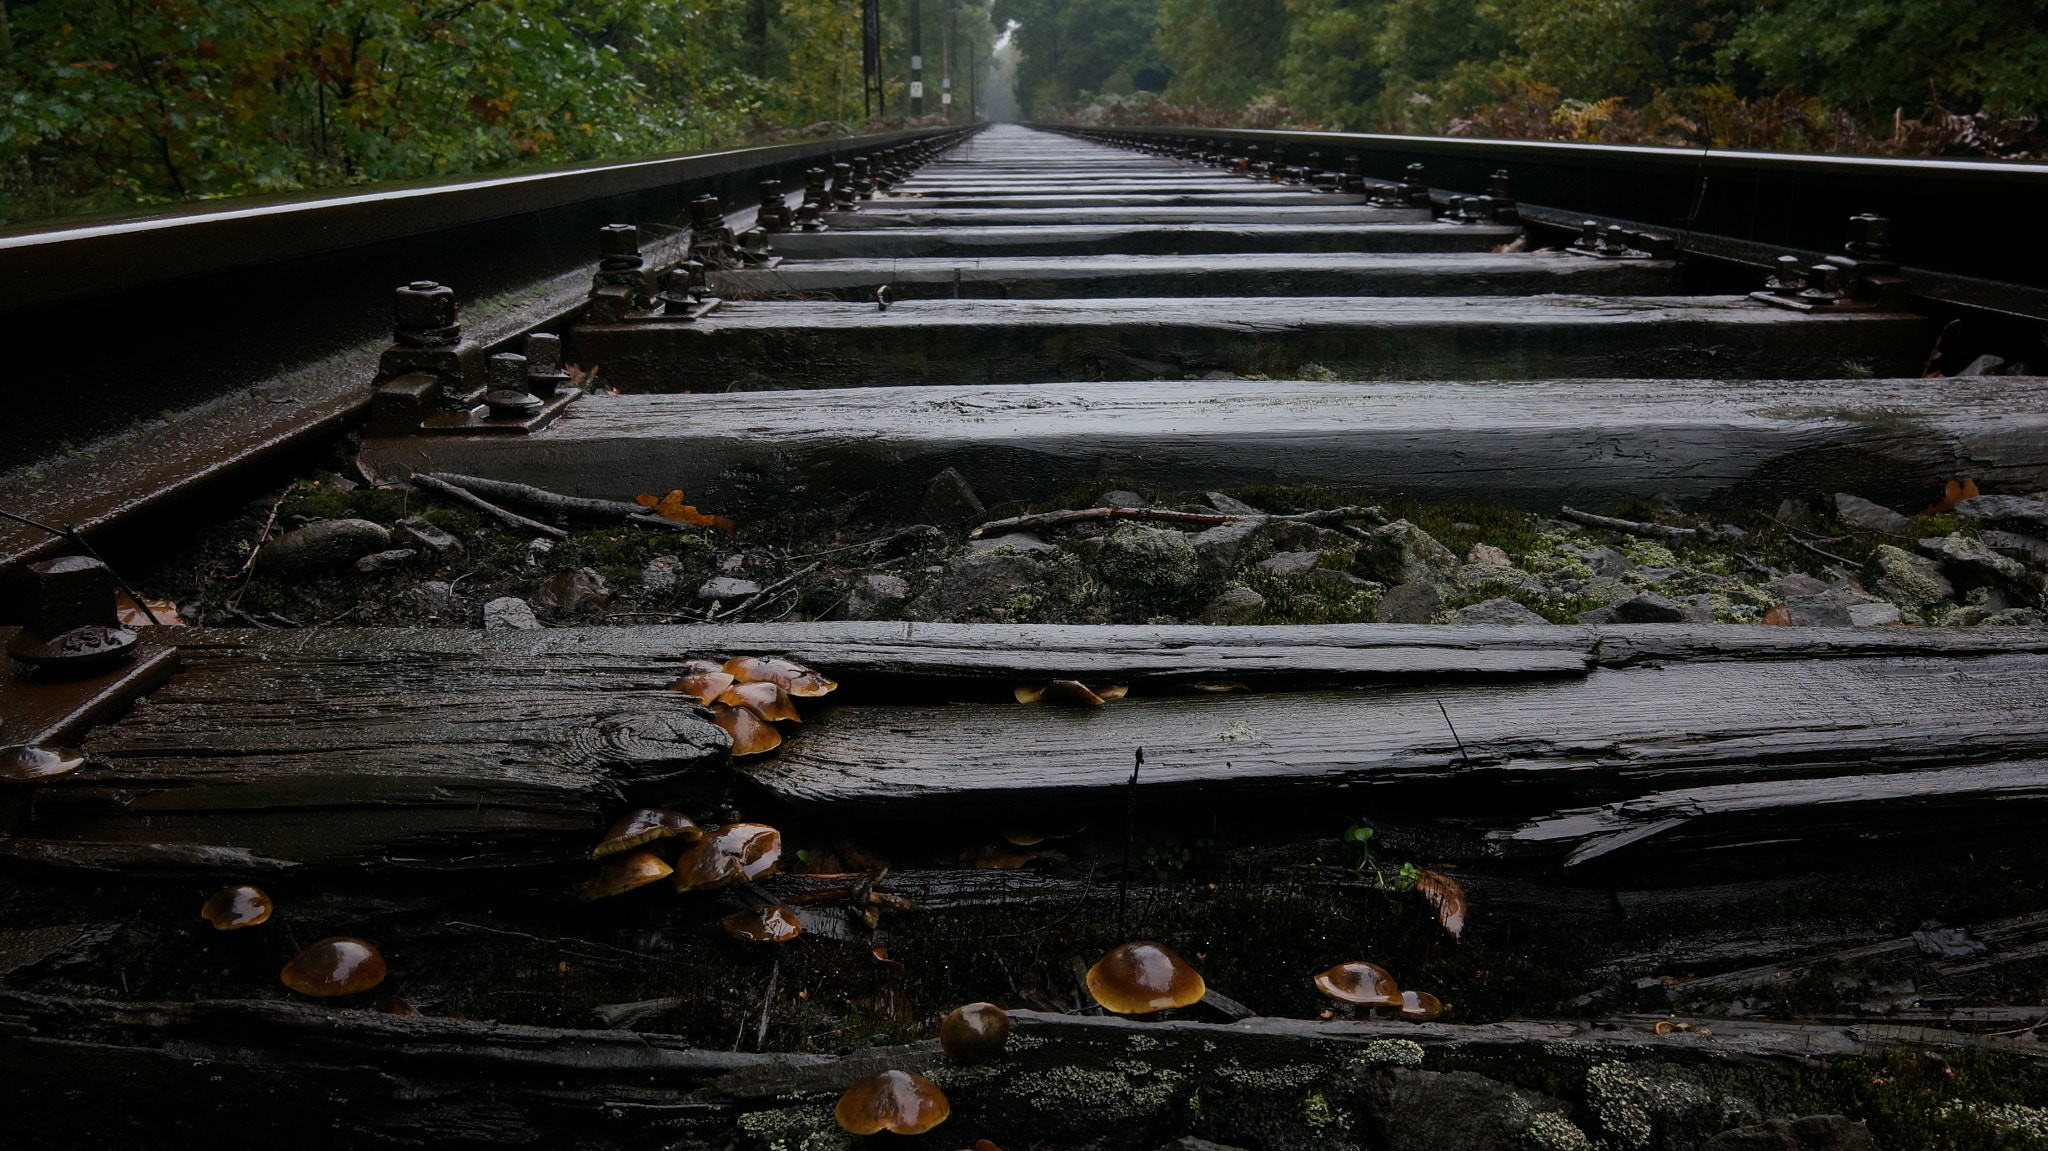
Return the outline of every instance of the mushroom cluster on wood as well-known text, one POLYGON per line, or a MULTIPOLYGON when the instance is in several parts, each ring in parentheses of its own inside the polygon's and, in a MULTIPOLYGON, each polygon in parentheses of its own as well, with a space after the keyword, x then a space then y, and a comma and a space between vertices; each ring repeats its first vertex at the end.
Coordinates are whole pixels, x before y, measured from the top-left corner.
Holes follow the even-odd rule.
POLYGON ((721 663, 700 659, 684 660, 684 675, 668 686, 710 707, 713 722, 732 736, 734 757, 761 754, 780 746, 783 736, 773 725, 779 722, 802 722, 792 698, 818 698, 836 689, 838 684, 815 671, 788 660, 770 657, 742 656, 721 663))
POLYGON ((703 831, 691 819, 679 812, 657 808, 641 808, 628 813, 611 826, 591 853, 593 858, 602 858, 634 849, 663 838, 678 837, 690 842, 702 837, 703 831))
POLYGON ((944 1121, 950 1113, 950 1104, 943 1092, 933 1083, 917 1074, 890 1069, 861 1081, 843 1093, 835 1108, 835 1119, 844 1130, 859 1135, 871 1135, 886 1131, 898 1134, 919 1134, 930 1130, 944 1121))
POLYGON ((671 875, 674 869, 651 850, 637 850, 623 856, 610 858, 579 891, 579 900, 587 902, 619 895, 671 875))
POLYGON ((1404 991, 1400 995, 1400 1001, 1397 1012, 1400 1018, 1415 1022, 1424 1022, 1435 1019, 1443 1013, 1444 1006, 1436 997, 1426 992, 1404 991))
POLYGON ((788 660, 771 657, 744 656, 725 661, 722 670, 742 683, 772 683, 784 689, 789 695, 801 698, 819 698, 835 690, 838 683, 813 670, 788 660))
POLYGON ((1088 989, 1099 1005, 1116 1014, 1140 1014, 1184 1007, 1200 1001, 1207 992, 1202 976, 1170 949, 1156 942, 1137 941, 1118 946, 1095 964, 1086 974, 1088 989))
POLYGON ((771 905, 757 905, 724 917, 720 922, 728 935, 744 942, 786 943, 798 937, 802 932, 801 924, 789 909, 771 905))
POLYGON ((1010 1033, 1010 1022, 1006 1011, 993 1003, 975 1002, 954 1009, 943 1021, 940 1032, 941 1049, 954 1061, 964 1064, 977 1064, 994 1058, 1002 1053, 1010 1033))
POLYGON ((721 887, 740 879, 753 880, 772 874, 780 858, 782 848, 780 832, 766 824, 736 823, 711 830, 679 855, 674 864, 673 885, 678 892, 721 887))
POLYGON ((261 888, 248 885, 236 885, 222 888, 206 900, 199 913, 219 931, 230 931, 262 924, 270 918, 273 910, 273 901, 261 888))
POLYGON ((381 983, 386 975, 386 963, 375 946, 358 938, 339 936, 323 939, 304 949, 283 968, 279 979, 290 989, 310 996, 327 997, 347 995, 367 990, 381 983))
POLYGON ((1013 690, 1014 696, 1019 703, 1034 703, 1044 701, 1064 702, 1088 706, 1100 706, 1110 700, 1124 698, 1129 688, 1122 686, 1106 686, 1093 688, 1074 680, 1055 680, 1043 685, 1018 685, 1013 690))
POLYGON ((1329 997, 1343 1003, 1360 1006, 1382 1007, 1394 1003, 1400 995, 1396 982, 1386 969, 1375 964, 1362 961, 1351 961, 1334 966, 1315 977, 1316 986, 1329 997))

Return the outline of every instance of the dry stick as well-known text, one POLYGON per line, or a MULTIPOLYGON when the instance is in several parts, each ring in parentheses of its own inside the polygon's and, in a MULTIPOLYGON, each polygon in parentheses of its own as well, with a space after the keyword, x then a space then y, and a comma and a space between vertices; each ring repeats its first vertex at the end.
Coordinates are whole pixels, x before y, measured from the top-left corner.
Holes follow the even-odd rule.
POLYGON ((1378 507, 1351 506, 1290 515, 1195 513, 1143 508, 1099 508, 1075 509, 1021 516, 985 523, 970 532, 968 538, 979 539, 992 530, 1049 526, 1100 519, 1121 518, 1219 526, 1250 519, 1317 524, 1353 519, 1371 519, 1385 523, 1385 513, 1378 507))
POLYGON ((755 1051, 763 1050, 770 1020, 770 1008, 774 997, 779 976, 779 956, 774 962, 764 995, 755 1038, 755 1051))
MULTIPOLYGON (((266 521, 242 566, 231 579, 243 578, 251 572, 261 548, 267 541, 276 519, 276 515, 282 503, 292 490, 292 486, 288 485, 274 502, 267 516, 266 521)), ((239 598, 246 590, 249 584, 245 582, 229 594, 223 603, 230 611, 238 611, 239 598)))
POLYGON ((1447 709, 1439 697, 1437 702, 1460 752, 1461 763, 1469 765, 1470 759, 1469 755, 1448 715, 1447 709))
POLYGON ((1786 529, 1788 533, 1788 541, 1823 557, 1854 568, 1859 566, 1856 561, 1830 553, 1813 544, 1799 538, 1797 534, 1800 530, 1772 516, 1766 515, 1766 518, 1786 529))
POLYGON ((1567 520, 1587 526, 1597 527, 1649 538, 1660 538, 1673 541, 1697 539, 1705 534, 1701 529, 1671 527, 1597 515, 1581 511, 1566 506, 1561 509, 1562 516, 1567 520))
POLYGON ((568 534, 565 530, 532 520, 492 504, 465 490, 428 474, 415 472, 411 480, 430 491, 458 501, 494 517, 516 529, 535 532, 560 540, 568 540, 568 534))
POLYGON ((0 509, 0 516, 22 524, 69 540, 105 567, 117 585, 137 606, 154 625, 163 626, 148 605, 83 538, 74 525, 68 525, 62 530, 0 509))
POLYGON ((754 594, 730 610, 706 617, 706 622, 713 622, 735 616, 747 610, 756 602, 822 566, 820 561, 812 563, 754 594))

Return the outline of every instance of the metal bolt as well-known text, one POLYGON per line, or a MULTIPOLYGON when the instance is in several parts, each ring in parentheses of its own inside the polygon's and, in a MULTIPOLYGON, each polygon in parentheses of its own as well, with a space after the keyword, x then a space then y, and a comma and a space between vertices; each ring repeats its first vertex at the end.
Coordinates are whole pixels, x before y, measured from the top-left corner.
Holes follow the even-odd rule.
POLYGON ((114 577, 101 561, 85 556, 70 556, 28 565, 23 628, 7 643, 7 654, 45 677, 60 678, 95 673, 129 658, 137 639, 133 632, 119 626, 114 577))
POLYGON ((717 227, 722 221, 723 215, 721 201, 715 196, 706 193, 689 202, 688 209, 693 227, 717 227))
POLYGON ((1507 169, 1497 169, 1491 175, 1489 181, 1489 192, 1494 198, 1502 200, 1513 200, 1512 179, 1507 169))
POLYGON ((395 290, 393 305, 394 329, 400 343, 413 343, 417 340, 435 344, 453 341, 459 334, 459 311, 453 290, 431 281, 417 281, 395 290))
POLYGON ((600 228, 600 257, 605 260, 633 260, 636 267, 639 257, 639 236, 637 227, 631 224, 615 223, 600 228))
POLYGON ((512 353, 501 353, 490 356, 487 366, 487 386, 493 390, 510 389, 524 391, 529 368, 529 360, 523 355, 512 353))

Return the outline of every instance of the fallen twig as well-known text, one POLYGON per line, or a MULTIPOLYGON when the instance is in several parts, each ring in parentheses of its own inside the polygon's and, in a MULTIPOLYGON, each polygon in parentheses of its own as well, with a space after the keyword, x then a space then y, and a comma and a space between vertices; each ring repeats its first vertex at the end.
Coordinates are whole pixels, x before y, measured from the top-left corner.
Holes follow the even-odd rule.
POLYGON ((1098 508, 1074 509, 1028 515, 984 523, 969 533, 968 539, 979 539, 992 530, 1052 526, 1091 520, 1120 518, 1194 524, 1213 527, 1251 519, 1307 523, 1334 523, 1351 519, 1367 519, 1385 523, 1384 511, 1377 507, 1348 506, 1289 515, 1214 513, 1196 513, 1144 508, 1098 508))
POLYGON ((726 611, 706 616, 706 623, 734 617, 749 609, 752 605, 773 593, 778 591, 821 566, 822 561, 814 562, 753 594, 734 607, 726 611))
POLYGON ((926 524, 915 524, 870 540, 830 548, 815 552, 786 557, 790 560, 811 558, 886 544, 910 535, 940 530, 932 525, 926 524))
POLYGON ((611 522, 630 522, 648 526, 680 530, 691 526, 656 515, 640 504, 569 496, 523 484, 448 473, 428 473, 429 478, 461 488, 477 496, 578 518, 611 522))
POLYGON ((567 540, 568 534, 565 530, 529 519, 491 503, 464 489, 428 474, 415 472, 411 481, 428 490, 458 501, 494 517, 515 529, 534 532, 559 540, 567 540))
POLYGON ((1665 539, 1671 541, 1695 541, 1714 537, 1719 534, 1707 529, 1672 527, 1592 514, 1565 506, 1561 512, 1563 518, 1582 525, 1607 529, 1647 538, 1665 539))

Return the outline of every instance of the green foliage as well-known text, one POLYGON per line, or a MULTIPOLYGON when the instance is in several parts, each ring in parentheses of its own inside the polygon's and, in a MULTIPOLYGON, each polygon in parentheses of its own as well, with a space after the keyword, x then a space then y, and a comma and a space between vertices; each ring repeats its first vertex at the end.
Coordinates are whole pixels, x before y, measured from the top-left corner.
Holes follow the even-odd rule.
POLYGON ((1217 107, 1240 107, 1272 86, 1288 39, 1290 6, 1282 0, 1159 0, 1157 45, 1168 61, 1174 78, 1162 94, 1170 101, 1217 107))
POLYGON ((996 22, 1018 21, 1017 40, 1023 58, 1017 72, 1016 97, 1026 115, 1051 114, 1096 94, 1125 95, 1137 90, 1157 92, 1167 87, 1166 57, 1155 43, 1159 0, 1091 0, 1086 4, 1057 0, 996 0, 993 11, 996 22))

